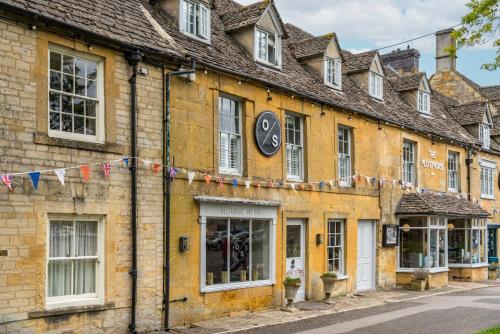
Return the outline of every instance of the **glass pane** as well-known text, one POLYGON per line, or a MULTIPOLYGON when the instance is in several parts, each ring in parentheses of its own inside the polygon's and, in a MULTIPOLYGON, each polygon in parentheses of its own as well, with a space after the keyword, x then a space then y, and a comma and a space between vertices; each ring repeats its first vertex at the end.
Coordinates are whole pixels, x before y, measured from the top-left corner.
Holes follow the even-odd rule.
POLYGON ((63 91, 69 93, 73 93, 74 83, 74 78, 72 75, 68 75, 66 73, 63 77, 63 91))
POLYGON ((76 77, 75 80, 75 94, 83 96, 85 96, 85 88, 86 84, 85 81, 87 81, 83 78, 80 78, 76 77))
POLYGON ((241 282, 249 280, 249 246, 249 229, 250 225, 249 220, 243 220, 231 219, 230 224, 230 272, 231 270, 230 282, 241 282))
POLYGON ((251 280, 253 281, 269 279, 270 265, 269 261, 270 255, 270 230, 271 222, 267 220, 252 220, 252 237, 251 241, 252 255, 252 275, 251 280))
POLYGON ((61 54, 53 52, 50 52, 50 69, 53 70, 57 71, 61 71, 61 54))
POLYGON ((68 132, 72 132, 73 131, 72 126, 72 115, 63 113, 62 116, 62 131, 68 132))
POLYGON ((83 117, 79 117, 75 116, 74 119, 74 133, 84 134, 84 119, 83 117))
POLYGON ((60 98, 61 100, 61 94, 51 92, 50 94, 49 92, 49 109, 52 111, 60 111, 61 105, 60 98))
POLYGON ((486 233, 486 229, 485 231, 484 229, 479 231, 480 233, 479 253, 479 261, 482 263, 486 262, 486 249, 485 251, 486 242, 485 237, 486 233))
POLYGON ((73 256, 73 222, 54 221, 50 223, 50 230, 49 253, 49 257, 69 257, 73 256))
POLYGON ((61 91, 61 73, 50 71, 50 89, 61 91))
POLYGON ((400 227, 402 228, 406 225, 408 225, 408 227, 427 227, 427 217, 410 217, 412 218, 408 218, 400 219, 400 227))
POLYGON ((92 101, 86 101, 86 116, 89 117, 95 117, 96 115, 96 102, 92 101))
POLYGON ((427 229, 414 229, 400 228, 400 245, 399 249, 400 253, 400 268, 426 268, 429 264, 429 258, 427 252, 427 229))
POLYGON ((75 58, 75 75, 77 76, 84 77, 86 76, 85 69, 85 61, 79 58, 75 58))
POLYGON ((63 56, 63 71, 64 73, 73 74, 74 72, 73 73, 74 58, 70 56, 64 55, 63 56))
POLYGON ((77 115, 84 115, 84 100, 80 98, 74 98, 74 113, 77 115))
POLYGON ((87 78, 92 80, 96 80, 97 78, 97 63, 93 62, 88 62, 87 65, 87 78))
POLYGON ((86 118, 86 134, 89 135, 95 135, 96 133, 96 120, 94 119, 86 118))
POLYGON ((72 293, 71 289, 72 281, 72 270, 73 260, 50 260, 48 267, 48 296, 51 297, 71 295, 72 293))
POLYGON ((448 231, 448 264, 470 264, 470 230, 466 229, 454 229, 448 231))
POLYGON ((75 256, 97 256, 97 222, 89 222, 75 222, 75 243, 76 247, 75 252, 75 256))
POLYGON ((438 233, 439 233, 439 237, 438 241, 439 245, 439 267, 445 267, 447 266, 445 253, 446 255, 446 230, 442 229, 440 229, 438 233))
POLYGON ((206 225, 206 284, 207 286, 215 284, 228 283, 227 266, 227 259, 228 241, 227 232, 228 228, 227 224, 227 220, 209 219, 206 225))
POLYGON ((64 95, 62 95, 62 111, 66 113, 72 113, 72 99, 74 99, 70 96, 64 95))
POLYGON ((92 80, 88 80, 87 85, 87 96, 93 98, 97 98, 97 82, 92 80))
POLYGON ((434 229, 430 229, 430 256, 429 261, 430 259, 429 267, 433 268, 438 267, 438 230, 434 229))
POLYGON ((81 294, 96 293, 96 259, 81 259, 79 260, 75 260, 74 266, 74 294, 78 295, 81 294))
POLYGON ((60 114, 57 112, 51 112, 50 115, 50 129, 53 130, 60 130, 60 114))
POLYGON ((480 261, 480 251, 481 245, 480 230, 472 230, 472 244, 471 259, 473 264, 479 263, 480 261))
POLYGON ((301 226, 299 225, 287 225, 287 249, 286 254, 287 252, 287 258, 300 257, 301 257, 301 226))

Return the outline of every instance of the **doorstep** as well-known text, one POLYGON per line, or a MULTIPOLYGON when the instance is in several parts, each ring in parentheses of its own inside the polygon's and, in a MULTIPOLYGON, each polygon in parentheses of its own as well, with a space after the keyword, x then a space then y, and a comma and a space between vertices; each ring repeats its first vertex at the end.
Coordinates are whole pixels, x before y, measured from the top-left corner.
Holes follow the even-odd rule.
POLYGON ((170 332, 188 334, 220 334, 252 329, 290 322, 299 321, 303 319, 312 318, 328 314, 344 312, 378 306, 390 303, 395 303, 417 299, 429 296, 442 294, 459 291, 464 291, 482 288, 496 285, 500 285, 500 280, 494 281, 474 282, 464 282, 450 281, 448 287, 429 290, 423 292, 411 291, 404 288, 397 288, 389 290, 381 290, 364 292, 363 296, 358 296, 354 295, 335 298, 336 303, 333 305, 328 305, 319 301, 309 301, 296 303, 297 312, 284 312, 277 308, 271 308, 263 310, 239 312, 232 315, 198 322, 194 323, 190 326, 176 327, 172 328, 170 332))

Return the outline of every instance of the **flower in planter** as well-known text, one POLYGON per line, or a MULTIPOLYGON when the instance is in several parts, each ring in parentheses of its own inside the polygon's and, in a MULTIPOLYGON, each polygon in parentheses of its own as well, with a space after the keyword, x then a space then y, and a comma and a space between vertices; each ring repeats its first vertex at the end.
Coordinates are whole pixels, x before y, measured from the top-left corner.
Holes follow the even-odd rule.
POLYGON ((286 276, 283 283, 286 285, 288 284, 293 285, 300 285, 303 277, 304 275, 304 270, 302 269, 291 269, 286 272, 286 276))
POLYGON ((425 280, 428 278, 429 274, 429 270, 424 268, 416 268, 413 273, 414 278, 417 280, 425 280))
POLYGON ((337 271, 335 270, 333 271, 329 271, 322 274, 321 277, 323 279, 337 279, 339 275, 337 271))

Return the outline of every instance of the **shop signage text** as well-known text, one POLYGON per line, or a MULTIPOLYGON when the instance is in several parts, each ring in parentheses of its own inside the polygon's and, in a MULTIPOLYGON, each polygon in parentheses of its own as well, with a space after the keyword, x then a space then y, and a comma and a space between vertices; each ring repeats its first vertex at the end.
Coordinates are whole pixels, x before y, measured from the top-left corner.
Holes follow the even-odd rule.
MULTIPOLYGON (((426 168, 434 169, 444 171, 444 163, 434 161, 430 160, 422 159, 421 161, 423 166, 426 168)), ((429 155, 431 159, 436 159, 437 154, 436 153, 435 151, 429 150, 429 155)))

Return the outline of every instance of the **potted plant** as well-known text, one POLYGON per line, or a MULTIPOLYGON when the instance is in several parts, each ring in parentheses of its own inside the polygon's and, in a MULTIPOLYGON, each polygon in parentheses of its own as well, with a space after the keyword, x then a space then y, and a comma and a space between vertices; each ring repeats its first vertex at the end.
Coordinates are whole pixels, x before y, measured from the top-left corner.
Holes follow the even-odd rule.
POLYGON ((336 271, 329 271, 322 274, 321 277, 323 284, 324 289, 325 297, 323 301, 328 304, 333 304, 335 303, 332 296, 335 284, 336 279, 337 280, 338 276, 338 272, 336 271))
POLYGON ((421 291, 421 292, 425 291, 427 283, 427 279, 429 275, 429 270, 422 268, 418 268, 414 270, 413 274, 413 278, 414 278, 411 282, 411 286, 412 290, 421 291))
POLYGON ((497 279, 498 275, 499 264, 497 263, 490 263, 488 269, 488 279, 493 280, 497 279))
POLYGON ((285 310, 289 311, 295 309, 293 302, 302 283, 302 278, 305 272, 301 269, 291 269, 286 272, 286 276, 283 282, 285 289, 285 297, 287 302, 285 310))

